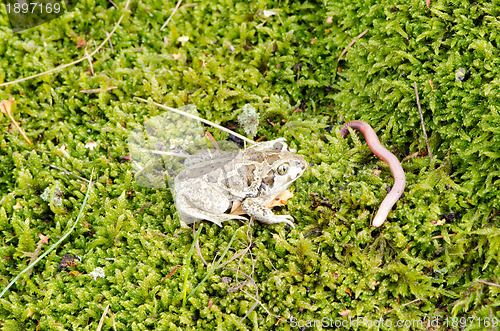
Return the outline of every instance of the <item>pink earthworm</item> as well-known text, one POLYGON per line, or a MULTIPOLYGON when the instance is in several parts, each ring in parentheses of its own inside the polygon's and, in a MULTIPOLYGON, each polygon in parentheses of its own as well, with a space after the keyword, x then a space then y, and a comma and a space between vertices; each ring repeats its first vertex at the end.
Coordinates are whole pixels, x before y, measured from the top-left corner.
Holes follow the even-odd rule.
POLYGON ((364 135, 367 144, 373 153, 389 165, 392 174, 394 178, 394 185, 381 204, 374 218, 372 223, 375 228, 381 226, 386 219, 392 207, 399 199, 403 193, 405 186, 405 174, 397 157, 384 147, 380 142, 373 128, 366 122, 356 120, 344 124, 340 131, 343 138, 346 138, 349 133, 348 128, 349 127, 360 132, 364 135))

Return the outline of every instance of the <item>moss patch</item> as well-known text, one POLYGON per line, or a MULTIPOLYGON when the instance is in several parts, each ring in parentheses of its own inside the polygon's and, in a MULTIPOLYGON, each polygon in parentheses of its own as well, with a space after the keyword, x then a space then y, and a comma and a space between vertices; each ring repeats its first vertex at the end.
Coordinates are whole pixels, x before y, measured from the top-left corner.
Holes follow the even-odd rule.
MULTIPOLYGON (((92 58, 93 76, 88 61, 49 75, 0 88, 0 100, 16 99, 14 116, 35 146, 29 146, 4 115, 0 120, 0 289, 25 268, 42 234, 50 236, 49 245, 66 232, 76 218, 88 184, 67 172, 88 179, 93 168, 97 179, 83 219, 65 243, 20 279, 0 301, 0 327, 6 330, 96 329, 105 306, 111 305, 103 329, 168 330, 180 327, 191 329, 291 329, 293 321, 343 320, 361 318, 395 322, 439 318, 442 327, 455 327, 453 318, 468 317, 466 329, 483 329, 485 319, 499 316, 500 204, 500 74, 498 5, 489 2, 433 1, 427 9, 424 1, 306 2, 244 2, 203 0, 180 7, 167 27, 160 31, 177 1, 134 1, 110 43, 92 58), (134 183, 126 142, 129 132, 163 110, 134 100, 134 95, 178 108, 193 102, 205 119, 238 128, 238 113, 248 103, 259 112, 260 123, 255 137, 284 137, 312 166, 293 186, 295 196, 283 211, 294 216, 297 229, 256 224, 248 230, 232 220, 222 228, 206 223, 199 237, 201 253, 209 264, 224 250, 233 234, 240 229, 225 260, 246 248, 252 238, 251 250, 225 266, 252 276, 258 287, 260 304, 243 320, 254 304, 255 287, 236 271, 217 269, 182 309, 181 295, 185 272, 189 272, 187 291, 191 292, 209 271, 195 252, 188 270, 183 269, 194 236, 192 230, 181 228, 169 191, 141 188, 134 183), (401 159, 417 153, 402 164, 407 176, 405 195, 380 229, 368 225, 392 180, 388 167, 372 155, 361 138, 342 139, 338 132, 342 122, 355 119, 370 122, 384 144, 401 159), (412 82, 416 81, 434 159, 427 158, 412 82), (79 255, 83 261, 59 272, 58 267, 64 254, 79 255), (41 197, 45 191, 54 192, 60 189, 62 204, 55 207, 41 197), (104 268, 105 279, 88 276, 96 267, 104 268), (368 28, 368 32, 337 59, 351 41, 368 28), (107 92, 84 94, 80 90, 116 88, 107 92), (84 147, 91 141, 97 143, 94 149, 84 147)), ((41 72, 84 56, 83 39, 90 52, 105 38, 123 12, 106 0, 85 0, 71 12, 47 24, 14 35, 7 27, 6 10, 0 9, 0 84, 41 72)), ((227 134, 209 129, 218 140, 227 139, 227 134)))

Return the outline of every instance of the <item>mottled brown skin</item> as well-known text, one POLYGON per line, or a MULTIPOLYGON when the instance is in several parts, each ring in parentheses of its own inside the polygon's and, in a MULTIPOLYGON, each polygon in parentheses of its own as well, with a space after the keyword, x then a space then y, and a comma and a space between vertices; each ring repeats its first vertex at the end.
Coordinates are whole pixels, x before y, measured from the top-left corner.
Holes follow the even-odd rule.
POLYGON ((258 143, 242 151, 217 151, 211 150, 201 151, 184 162, 185 168, 175 177, 174 184, 176 195, 176 207, 182 220, 188 224, 198 220, 206 219, 222 227, 222 222, 231 219, 247 220, 247 218, 234 214, 225 213, 237 201, 244 213, 261 222, 268 224, 284 223, 289 225, 293 228, 293 217, 289 215, 275 215, 267 205, 290 186, 295 180, 301 176, 307 167, 307 163, 302 156, 291 153, 282 137, 276 140, 258 143))
POLYGON ((340 131, 343 138, 346 138, 349 133, 348 128, 349 127, 360 132, 364 135, 367 144, 373 153, 389 165, 389 166, 394 178, 394 184, 391 190, 381 204, 372 223, 374 227, 378 227, 382 225, 394 204, 397 202, 403 193, 405 186, 405 174, 399 161, 396 156, 386 149, 380 142, 375 132, 369 124, 365 122, 356 120, 344 124, 340 131))

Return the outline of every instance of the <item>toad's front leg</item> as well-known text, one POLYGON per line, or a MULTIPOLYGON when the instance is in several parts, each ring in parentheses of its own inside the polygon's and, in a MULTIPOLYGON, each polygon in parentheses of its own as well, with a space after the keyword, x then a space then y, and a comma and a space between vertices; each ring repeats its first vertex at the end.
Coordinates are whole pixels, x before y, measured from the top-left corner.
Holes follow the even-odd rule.
POLYGON ((258 198, 247 198, 241 202, 241 207, 247 214, 261 222, 268 224, 285 223, 294 228, 296 228, 292 222, 294 220, 292 216, 288 215, 275 215, 270 208, 266 207, 265 205, 268 199, 258 198))

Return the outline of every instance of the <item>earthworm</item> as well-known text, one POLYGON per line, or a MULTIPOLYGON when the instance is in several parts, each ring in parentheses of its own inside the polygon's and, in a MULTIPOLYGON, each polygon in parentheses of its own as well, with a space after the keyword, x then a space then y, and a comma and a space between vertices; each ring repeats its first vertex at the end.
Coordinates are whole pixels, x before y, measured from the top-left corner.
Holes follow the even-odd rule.
POLYGON ((394 178, 394 185, 381 204, 373 220, 373 226, 378 227, 382 225, 394 204, 397 202, 403 193, 405 186, 405 174, 397 157, 384 147, 380 142, 375 132, 368 123, 356 120, 344 124, 340 131, 343 138, 346 138, 349 133, 348 128, 349 127, 358 131, 364 135, 367 144, 373 153, 389 165, 392 174, 394 178))

